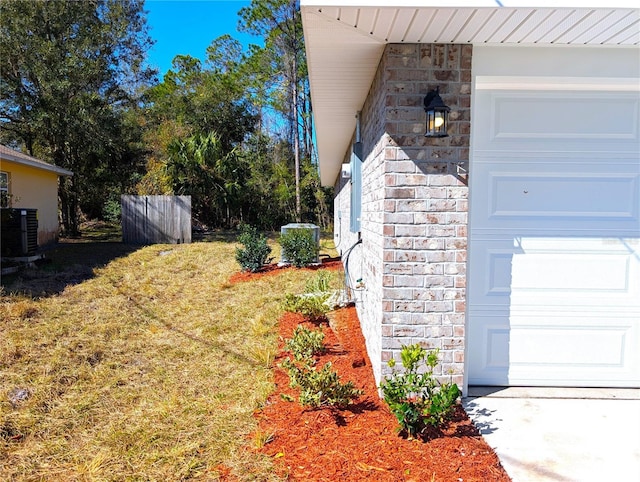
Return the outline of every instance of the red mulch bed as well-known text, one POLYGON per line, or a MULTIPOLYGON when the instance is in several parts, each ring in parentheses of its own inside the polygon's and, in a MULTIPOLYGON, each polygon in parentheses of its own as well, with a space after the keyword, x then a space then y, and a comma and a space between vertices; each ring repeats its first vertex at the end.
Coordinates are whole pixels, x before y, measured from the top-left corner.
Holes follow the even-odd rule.
POLYGON ((314 270, 321 269, 338 270, 342 268, 342 263, 340 259, 332 258, 323 259, 319 265, 302 268, 296 268, 292 266, 279 266, 276 264, 272 264, 266 265, 257 272, 256 273, 246 272, 239 272, 232 275, 229 280, 229 283, 232 284, 254 280, 264 276, 268 276, 276 274, 285 269, 293 269, 314 270))
MULTIPOLYGON (((379 397, 355 308, 350 307, 330 313, 330 324, 321 325, 325 335, 326 352, 317 358, 319 368, 330 360, 343 382, 352 381, 365 392, 356 402, 345 409, 330 408, 312 409, 303 407, 297 402, 298 392, 290 388, 287 374, 280 368, 275 369, 276 390, 269 398, 264 408, 256 413, 260 432, 274 436, 260 451, 274 458, 278 472, 288 480, 309 482, 320 481, 360 482, 365 480, 378 482, 395 481, 477 481, 506 482, 510 480, 492 449, 487 445, 462 408, 458 406, 452 421, 442 430, 433 432, 421 440, 408 440, 398 435, 396 419, 379 397), (284 398, 294 398, 293 402, 284 398)), ((290 338, 296 326, 300 323, 311 328, 312 324, 298 314, 286 313, 279 321, 280 340, 290 338)), ((298 269, 291 267, 279 267, 275 264, 266 266, 258 273, 236 273, 229 279, 229 283, 243 282, 274 274, 284 269, 298 269)), ((326 259, 318 266, 303 269, 342 269, 340 259, 326 259)), ((223 480, 232 480, 228 469, 221 467, 219 471, 223 480)), ((288 354, 281 351, 276 361, 277 366, 288 354)))
MULTIPOLYGON (((324 325, 326 353, 318 357, 318 367, 330 360, 343 381, 352 381, 365 392, 354 404, 343 410, 333 408, 311 409, 302 407, 297 401, 298 393, 290 388, 287 374, 278 367, 275 371, 276 390, 263 409, 256 413, 262 433, 273 433, 273 440, 262 448, 262 452, 274 458, 280 474, 296 481, 406 481, 510 481, 495 454, 478 433, 462 408, 458 406, 451 424, 438 433, 431 433, 428 440, 408 440, 398 435, 396 419, 378 395, 355 308, 351 307, 332 312, 330 326, 324 325), (286 401, 280 394, 292 396, 296 401, 286 401)), ((291 338, 294 328, 301 323, 308 324, 299 314, 286 313, 279 322, 281 339, 291 338)), ((282 352, 276 362, 280 362, 288 354, 282 352)))

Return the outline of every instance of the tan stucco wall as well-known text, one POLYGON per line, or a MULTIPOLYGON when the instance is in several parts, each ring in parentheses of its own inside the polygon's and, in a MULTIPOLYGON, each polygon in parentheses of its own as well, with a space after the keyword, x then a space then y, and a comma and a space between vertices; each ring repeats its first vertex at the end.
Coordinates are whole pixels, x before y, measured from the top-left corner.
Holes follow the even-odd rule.
POLYGON ((58 237, 58 174, 26 166, 4 159, 0 159, 0 171, 9 173, 9 192, 11 196, 11 208, 34 208, 38 210, 38 245, 41 246, 56 241, 58 237))

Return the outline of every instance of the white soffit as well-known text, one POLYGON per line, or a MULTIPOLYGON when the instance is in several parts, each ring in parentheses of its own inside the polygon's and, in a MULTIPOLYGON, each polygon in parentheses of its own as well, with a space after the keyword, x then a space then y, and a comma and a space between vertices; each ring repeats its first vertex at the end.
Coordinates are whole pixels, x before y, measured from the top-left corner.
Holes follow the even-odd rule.
POLYGON ((460 1, 405 0, 300 0, 318 148, 322 185, 333 185, 355 129, 356 113, 362 108, 386 43, 441 43, 517 45, 593 45, 637 47, 640 43, 640 8, 634 8, 635 2, 616 0, 610 2, 590 0, 576 1, 565 0, 549 1, 495 0, 460 1))

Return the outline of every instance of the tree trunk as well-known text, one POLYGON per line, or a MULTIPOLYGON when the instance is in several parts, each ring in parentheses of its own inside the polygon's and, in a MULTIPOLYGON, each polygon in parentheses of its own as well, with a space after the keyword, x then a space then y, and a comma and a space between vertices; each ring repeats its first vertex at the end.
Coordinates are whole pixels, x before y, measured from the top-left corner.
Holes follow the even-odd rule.
POLYGON ((78 197, 76 191, 75 193, 76 188, 74 184, 73 178, 63 178, 60 183, 59 190, 60 207, 61 211, 62 223, 63 232, 65 236, 76 237, 80 235, 78 209, 79 211, 78 197))
POLYGON ((300 180, 300 151, 299 140, 298 117, 299 114, 298 109, 298 102, 297 95, 298 97, 297 80, 297 59, 294 53, 293 60, 292 98, 293 104, 293 118, 294 128, 293 132, 294 140, 295 181, 296 193, 296 222, 301 222, 301 203, 300 180))
POLYGON ((298 57, 296 25, 296 13, 297 9, 296 2, 292 1, 290 5, 292 9, 291 17, 293 30, 291 51, 292 57, 292 74, 291 78, 292 84, 292 97, 293 119, 294 151, 296 195, 296 222, 301 222, 301 201, 300 178, 300 146, 299 123, 298 90, 298 57))

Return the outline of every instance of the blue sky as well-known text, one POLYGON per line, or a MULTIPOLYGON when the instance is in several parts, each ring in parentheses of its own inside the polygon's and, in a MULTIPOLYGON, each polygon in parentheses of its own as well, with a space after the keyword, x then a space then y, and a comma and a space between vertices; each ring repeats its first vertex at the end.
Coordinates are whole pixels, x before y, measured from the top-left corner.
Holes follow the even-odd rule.
POLYGON ((150 35, 156 42, 153 48, 148 52, 148 63, 159 70, 159 80, 171 66, 172 59, 177 55, 190 55, 203 61, 206 56, 206 49, 214 39, 224 34, 228 34, 245 45, 252 43, 261 44, 261 39, 242 34, 237 31, 238 17, 237 13, 241 8, 250 5, 250 0, 146 0, 144 9, 148 11, 147 20, 150 30, 150 35))

